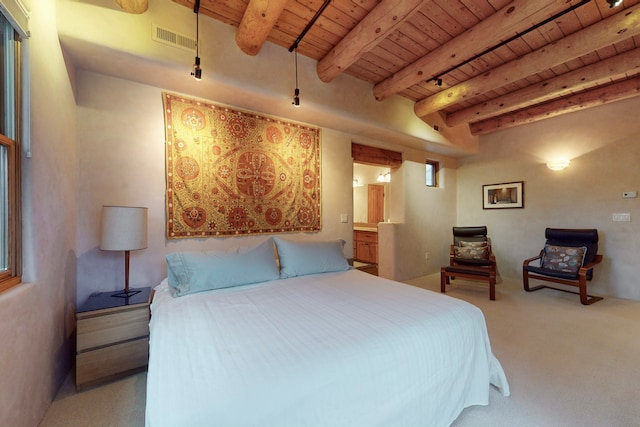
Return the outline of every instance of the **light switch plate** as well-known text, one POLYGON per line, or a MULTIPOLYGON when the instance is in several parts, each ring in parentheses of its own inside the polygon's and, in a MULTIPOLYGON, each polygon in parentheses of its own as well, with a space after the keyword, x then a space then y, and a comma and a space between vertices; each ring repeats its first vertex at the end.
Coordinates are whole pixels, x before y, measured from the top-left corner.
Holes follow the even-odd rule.
POLYGON ((340 222, 343 223, 347 223, 348 221, 348 214, 341 214, 340 217, 340 222))
POLYGON ((612 216, 613 221, 620 222, 627 222, 631 221, 630 214, 631 213, 613 213, 612 216))
POLYGON ((637 191, 626 191, 622 193, 622 197, 625 198, 636 198, 637 196, 637 191))

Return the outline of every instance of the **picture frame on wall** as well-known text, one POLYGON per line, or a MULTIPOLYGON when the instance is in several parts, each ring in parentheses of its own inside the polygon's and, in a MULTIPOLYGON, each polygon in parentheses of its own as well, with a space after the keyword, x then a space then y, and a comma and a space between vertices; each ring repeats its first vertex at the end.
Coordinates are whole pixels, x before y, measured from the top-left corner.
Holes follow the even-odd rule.
POLYGON ((519 181, 515 182, 503 183, 497 184, 483 185, 483 209, 501 209, 524 208, 524 181, 519 181))

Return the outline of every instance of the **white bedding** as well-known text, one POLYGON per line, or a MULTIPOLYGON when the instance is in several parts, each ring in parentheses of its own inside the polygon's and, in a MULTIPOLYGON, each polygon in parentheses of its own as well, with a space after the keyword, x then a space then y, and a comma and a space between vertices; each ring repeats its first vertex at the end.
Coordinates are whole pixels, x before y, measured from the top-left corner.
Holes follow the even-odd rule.
POLYGON ((192 294, 174 298, 165 281, 157 287, 152 306, 150 354, 147 390, 146 427, 242 427, 246 426, 267 427, 343 426, 356 427, 390 426, 425 427, 448 426, 467 405, 488 405, 490 383, 499 388, 505 396, 509 396, 509 387, 501 366, 492 353, 482 312, 475 306, 447 296, 370 275, 357 270, 318 274, 192 294))

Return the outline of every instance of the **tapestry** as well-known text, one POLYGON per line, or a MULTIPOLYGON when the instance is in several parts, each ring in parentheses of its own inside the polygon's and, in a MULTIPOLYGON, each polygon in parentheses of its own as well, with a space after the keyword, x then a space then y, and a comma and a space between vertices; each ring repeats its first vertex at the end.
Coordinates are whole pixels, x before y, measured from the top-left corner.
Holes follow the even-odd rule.
POLYGON ((321 154, 320 129, 299 124, 168 93, 163 93, 166 143, 166 205, 167 219, 166 234, 168 239, 196 237, 218 237, 281 232, 316 232, 321 230, 321 154))

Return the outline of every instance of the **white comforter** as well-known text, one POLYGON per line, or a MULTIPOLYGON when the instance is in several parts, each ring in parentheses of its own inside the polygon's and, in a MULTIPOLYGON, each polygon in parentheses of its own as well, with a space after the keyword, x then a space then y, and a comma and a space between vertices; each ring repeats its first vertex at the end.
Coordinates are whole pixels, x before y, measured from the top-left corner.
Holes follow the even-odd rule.
POLYGON ((377 277, 356 270, 319 274, 206 292, 173 298, 165 281, 157 287, 152 306, 150 353, 147 389, 146 427, 204 427, 297 427, 448 426, 467 405, 488 405, 490 383, 497 386, 506 397, 510 392, 501 366, 492 353, 482 312, 475 306, 447 296, 377 277))

